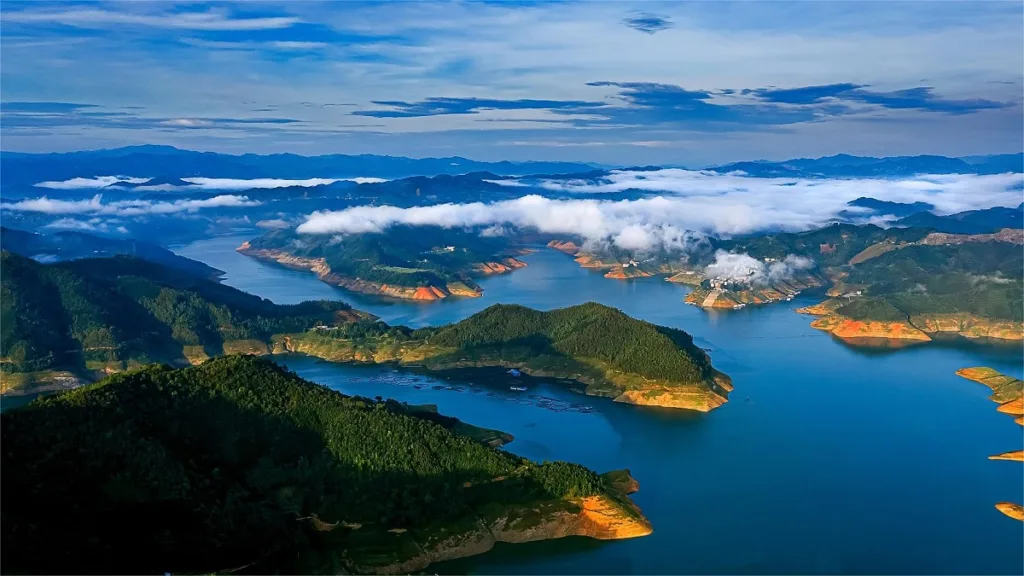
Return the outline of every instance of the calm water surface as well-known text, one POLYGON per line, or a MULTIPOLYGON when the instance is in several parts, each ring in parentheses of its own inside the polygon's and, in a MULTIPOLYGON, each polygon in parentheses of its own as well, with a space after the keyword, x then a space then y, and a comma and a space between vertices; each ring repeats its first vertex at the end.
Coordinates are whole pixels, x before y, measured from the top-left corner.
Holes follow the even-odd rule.
POLYGON ((318 297, 344 300, 391 323, 419 326, 455 322, 494 303, 519 303, 543 310, 595 300, 654 323, 686 329, 712 354, 714 365, 731 376, 736 388, 729 403, 708 415, 644 408, 576 395, 559 386, 530 381, 528 393, 514 393, 501 383, 443 381, 368 367, 338 366, 299 356, 279 359, 302 376, 348 393, 439 405, 440 411, 471 423, 511 432, 517 439, 505 448, 528 458, 570 460, 600 471, 629 467, 642 487, 633 497, 656 528, 651 537, 604 543, 575 538, 514 546, 500 545, 490 554, 431 567, 431 571, 474 573, 718 573, 974 574, 1021 573, 1024 554, 1024 525, 995 511, 997 501, 1024 502, 1024 465, 987 460, 988 455, 1022 448, 1022 429, 987 400, 988 389, 953 375, 959 367, 986 365, 1019 377, 1024 373, 1022 349, 934 343, 892 352, 867 352, 849 347, 809 327, 810 318, 793 312, 814 298, 725 313, 708 313, 681 302, 687 289, 658 280, 612 281, 577 267, 567 256, 546 249, 524 258, 529 266, 512 274, 483 280, 484 297, 420 304, 357 297, 319 282, 313 275, 261 263, 233 252, 246 237, 219 237, 177 248, 178 253, 227 271, 225 283, 284 304, 318 297), (582 403, 594 408, 589 414, 571 408, 582 403))

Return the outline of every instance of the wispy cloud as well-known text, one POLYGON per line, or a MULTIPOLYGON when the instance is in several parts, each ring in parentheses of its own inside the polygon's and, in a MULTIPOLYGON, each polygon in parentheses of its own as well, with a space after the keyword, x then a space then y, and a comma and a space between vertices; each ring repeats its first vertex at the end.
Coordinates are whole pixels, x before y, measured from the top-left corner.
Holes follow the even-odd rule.
POLYGON ((606 105, 602 102, 523 99, 511 100, 473 98, 459 98, 431 97, 418 102, 392 101, 372 101, 376 105, 389 107, 389 110, 359 110, 351 112, 352 115, 382 118, 411 118, 427 116, 462 114, 475 114, 485 110, 546 110, 556 112, 577 114, 591 112, 606 105))
POLYGON ((778 158, 842 152, 877 155, 928 153, 955 155, 1019 151, 1021 138, 1024 44, 1019 3, 867 3, 854 10, 844 3, 756 3, 739 11, 727 3, 624 4, 607 2, 192 3, 110 2, 106 3, 7 3, 0 17, 4 98, 15 102, 89 102, 94 108, 2 110, 3 147, 8 150, 51 151, 152 143, 226 152, 372 153, 418 156, 456 154, 488 159, 554 158, 615 163, 719 163, 748 158, 778 158), (269 110, 290 123, 246 123, 269 110), (641 149, 626 142, 671 141, 678 146, 641 149), (603 146, 543 146, 547 142, 606 142, 603 146), (322 103, 354 103, 354 115, 322 103), (536 140, 541 145, 505 145, 536 140))
POLYGON ((88 221, 80 220, 72 218, 60 218, 46 225, 43 227, 48 229, 91 232, 114 232, 120 234, 127 234, 128 230, 124 226, 104 221, 98 218, 94 218, 88 221))
POLYGON ((64 10, 12 10, 8 8, 0 17, 4 22, 57 24, 85 28, 105 28, 119 26, 138 26, 159 28, 213 31, 249 31, 287 28, 299 22, 298 18, 289 16, 277 17, 234 17, 223 11, 144 13, 87 8, 64 10))
POLYGON ((221 195, 205 199, 178 200, 170 202, 163 201, 129 200, 104 203, 100 194, 90 199, 76 201, 52 199, 45 196, 38 198, 0 204, 0 209, 21 212, 31 212, 55 215, 88 214, 126 216, 135 216, 153 214, 171 214, 183 212, 192 212, 213 208, 237 208, 259 206, 262 202, 251 200, 247 196, 221 195))
POLYGON ((768 102, 791 104, 816 104, 828 101, 846 101, 874 105, 888 109, 912 109, 953 114, 966 114, 983 110, 1005 108, 1015 105, 1009 102, 998 102, 981 98, 961 99, 948 99, 937 96, 932 87, 917 87, 886 92, 867 91, 865 86, 848 83, 835 84, 782 89, 744 89, 743 94, 752 94, 768 102))
POLYGON ((86 189, 95 189, 122 184, 134 184, 133 189, 142 192, 154 191, 229 190, 272 189, 290 187, 312 187, 332 184, 337 182, 348 181, 359 184, 387 182, 386 179, 371 177, 338 178, 278 179, 272 178, 240 179, 195 177, 181 178, 185 185, 163 184, 145 185, 152 179, 126 176, 100 176, 91 178, 80 177, 64 181, 46 181, 35 184, 36 187, 65 190, 86 189))

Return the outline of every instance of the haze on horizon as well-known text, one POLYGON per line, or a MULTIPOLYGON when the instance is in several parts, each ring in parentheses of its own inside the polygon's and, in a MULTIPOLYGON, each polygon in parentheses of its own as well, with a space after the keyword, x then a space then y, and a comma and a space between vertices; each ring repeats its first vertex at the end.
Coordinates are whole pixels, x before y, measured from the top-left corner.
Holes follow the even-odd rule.
POLYGON ((64 3, 6 2, 0 15, 0 132, 4 151, 50 152, 156 143, 217 152, 369 153, 417 157, 464 156, 481 160, 571 160, 621 164, 712 164, 747 159, 778 159, 844 153, 879 156, 934 154, 952 156, 1020 152, 1024 133, 1024 11, 1020 2, 718 3, 527 2, 199 4, 177 5, 153 2, 64 3))

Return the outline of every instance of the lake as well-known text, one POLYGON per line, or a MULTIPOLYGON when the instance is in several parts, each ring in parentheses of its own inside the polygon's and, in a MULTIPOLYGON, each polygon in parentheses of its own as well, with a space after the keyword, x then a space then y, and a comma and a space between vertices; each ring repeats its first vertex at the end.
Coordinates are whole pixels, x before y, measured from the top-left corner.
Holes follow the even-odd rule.
POLYGON ((893 574, 1020 574, 1024 545, 1024 524, 1000 514, 993 506, 998 501, 1024 502, 1024 465, 986 459, 989 455, 1022 448, 1022 428, 987 399, 989 389, 954 375, 958 368, 984 365, 1021 378, 1024 362, 1020 346, 1000 347, 951 342, 885 352, 852 348, 809 326, 811 318, 793 311, 818 299, 803 295, 789 302, 711 314, 682 302, 688 289, 655 278, 620 282, 580 268, 566 255, 545 249, 522 258, 529 266, 511 274, 483 279, 484 297, 428 303, 390 302, 353 295, 319 282, 313 274, 288 270, 237 254, 234 249, 249 236, 199 240, 174 251, 226 271, 225 283, 283 304, 318 298, 341 299, 386 321, 415 327, 455 322, 494 303, 518 303, 543 310, 592 301, 614 306, 635 317, 690 332, 699 346, 710 349, 714 366, 732 377, 735 389, 728 404, 708 414, 637 407, 579 395, 553 384, 531 381, 527 392, 516 392, 497 382, 454 382, 367 367, 335 365, 297 356, 278 359, 302 376, 347 393, 438 405, 441 412, 477 425, 500 429, 517 437, 505 449, 529 458, 571 460, 601 472, 628 467, 641 485, 633 498, 655 527, 652 536, 604 543, 578 538, 519 545, 499 545, 489 554, 432 566, 430 572, 488 573, 893 574))

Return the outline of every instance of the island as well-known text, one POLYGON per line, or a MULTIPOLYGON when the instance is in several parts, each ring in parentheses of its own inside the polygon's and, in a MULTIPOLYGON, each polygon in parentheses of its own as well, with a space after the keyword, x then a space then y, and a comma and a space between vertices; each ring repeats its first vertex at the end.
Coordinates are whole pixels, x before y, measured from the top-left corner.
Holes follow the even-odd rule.
POLYGON ((503 236, 484 236, 467 230, 436 227, 393 226, 382 232, 341 235, 300 234, 290 229, 273 231, 244 243, 236 249, 239 253, 294 269, 312 271, 321 281, 354 292, 391 298, 430 301, 452 297, 479 297, 483 291, 474 279, 487 275, 507 273, 526 266, 517 256, 529 253, 529 249, 513 245, 503 236))
POLYGON ((107 377, 96 384, 38 400, 0 415, 3 438, 2 560, 7 572, 76 573, 84 566, 97 573, 411 573, 437 562, 486 552, 497 542, 515 543, 574 536, 608 540, 650 535, 652 526, 626 495, 638 486, 626 470, 603 476, 566 462, 535 463, 487 445, 461 433, 456 420, 394 402, 351 397, 305 380, 267 360, 238 354, 179 369, 155 365, 107 377))
POLYGON ((0 367, 4 371, 2 394, 13 395, 65 390, 110 374, 156 362, 183 367, 227 354, 300 353, 335 362, 391 363, 417 370, 436 371, 499 368, 552 379, 589 394, 632 404, 709 411, 725 403, 732 388, 731 379, 713 368, 708 356, 686 332, 633 319, 616 309, 593 303, 544 312, 514 305, 494 305, 454 325, 416 329, 388 325, 341 302, 316 301, 281 306, 204 278, 182 274, 147 261, 123 257, 43 264, 5 251, 2 255, 0 367))

